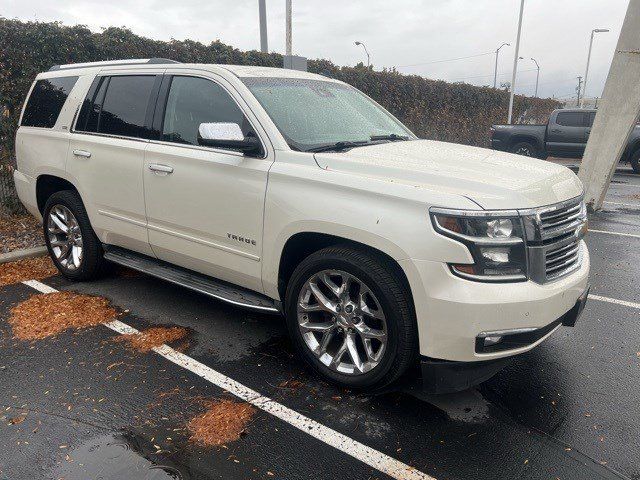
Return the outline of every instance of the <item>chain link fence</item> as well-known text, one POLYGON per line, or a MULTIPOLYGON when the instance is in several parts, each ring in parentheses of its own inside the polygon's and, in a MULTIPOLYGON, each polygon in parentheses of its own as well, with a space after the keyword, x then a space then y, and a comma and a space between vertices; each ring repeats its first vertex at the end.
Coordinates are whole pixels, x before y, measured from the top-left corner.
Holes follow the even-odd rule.
POLYGON ((0 215, 16 215, 26 213, 17 195, 13 178, 13 173, 15 169, 15 162, 10 159, 2 159, 0 162, 0 215))

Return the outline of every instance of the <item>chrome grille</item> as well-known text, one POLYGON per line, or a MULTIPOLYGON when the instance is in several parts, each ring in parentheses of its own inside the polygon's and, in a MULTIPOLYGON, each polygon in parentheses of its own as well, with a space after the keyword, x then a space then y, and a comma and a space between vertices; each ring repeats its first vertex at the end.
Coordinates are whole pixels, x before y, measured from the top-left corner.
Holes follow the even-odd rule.
POLYGON ((578 266, 580 262, 580 240, 574 240, 567 245, 566 245, 548 250, 545 257, 545 264, 546 280, 549 281, 568 273, 578 266))
POLYGON ((529 263, 529 275, 531 279, 539 283, 545 283, 560 278, 579 268, 582 262, 581 240, 584 234, 584 229, 586 222, 586 212, 582 198, 574 198, 574 199, 550 206, 532 210, 522 213, 525 217, 525 222, 529 222, 527 244, 529 263))

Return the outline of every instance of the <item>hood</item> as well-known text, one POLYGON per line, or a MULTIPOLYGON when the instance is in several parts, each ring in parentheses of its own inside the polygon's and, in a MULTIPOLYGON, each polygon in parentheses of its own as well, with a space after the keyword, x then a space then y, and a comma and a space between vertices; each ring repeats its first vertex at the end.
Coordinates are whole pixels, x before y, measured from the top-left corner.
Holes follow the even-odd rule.
POLYGON ((583 192, 582 184, 576 175, 567 168, 550 162, 498 151, 450 143, 425 140, 392 142, 356 148, 343 152, 315 153, 317 164, 322 168, 368 176, 391 182, 397 182, 443 193, 457 194, 470 198, 485 209, 531 208, 552 204, 578 196, 583 192))

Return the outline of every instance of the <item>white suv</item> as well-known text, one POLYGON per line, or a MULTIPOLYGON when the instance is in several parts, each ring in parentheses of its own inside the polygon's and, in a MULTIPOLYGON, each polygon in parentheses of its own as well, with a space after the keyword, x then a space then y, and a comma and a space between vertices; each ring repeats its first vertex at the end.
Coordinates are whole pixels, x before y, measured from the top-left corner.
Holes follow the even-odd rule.
POLYGON ((419 363, 425 388, 439 392, 462 389, 492 376, 511 356, 530 350, 563 325, 574 325, 587 297, 589 256, 582 238, 587 227, 582 184, 570 170, 558 165, 501 152, 420 139, 378 104, 347 84, 318 75, 282 69, 223 65, 182 64, 159 58, 57 66, 37 76, 23 110, 17 135, 15 183, 21 200, 32 214, 42 219, 48 251, 64 277, 86 281, 99 275, 106 260, 125 265, 239 306, 265 312, 284 313, 297 352, 323 377, 349 388, 378 389, 393 383, 419 363))

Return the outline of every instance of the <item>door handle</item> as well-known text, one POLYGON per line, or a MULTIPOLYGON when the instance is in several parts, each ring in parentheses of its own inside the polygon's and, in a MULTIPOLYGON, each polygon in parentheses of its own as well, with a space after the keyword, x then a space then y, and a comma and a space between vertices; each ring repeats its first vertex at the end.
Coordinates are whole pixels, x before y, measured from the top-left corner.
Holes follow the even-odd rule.
POLYGON ((78 157, 89 158, 91 157, 91 153, 87 151, 83 150, 76 149, 74 150, 73 151, 73 155, 78 157))
POLYGON ((559 133, 562 131, 559 129, 552 129, 551 132, 554 133, 559 133))
POLYGON ((149 164, 148 169, 157 174, 164 175, 170 174, 174 171, 173 167, 167 165, 159 164, 149 164))

